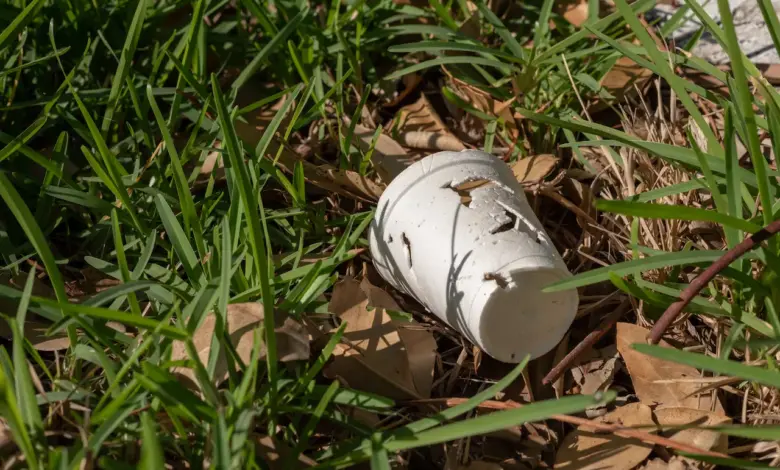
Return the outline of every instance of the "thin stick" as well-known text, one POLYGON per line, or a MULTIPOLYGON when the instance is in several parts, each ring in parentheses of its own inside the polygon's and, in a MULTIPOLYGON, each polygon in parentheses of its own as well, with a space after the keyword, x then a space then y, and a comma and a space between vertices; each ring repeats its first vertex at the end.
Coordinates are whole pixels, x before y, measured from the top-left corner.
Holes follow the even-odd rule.
MULTIPOLYGON (((615 424, 609 424, 596 422, 583 418, 566 415, 555 414, 550 416, 550 419, 606 433, 611 433, 621 437, 632 438, 648 443, 669 448, 683 452, 714 457, 727 458, 726 454, 707 450, 647 432, 615 424)), ((496 410, 502 410, 520 408, 522 404, 512 401, 503 402, 488 400, 481 403, 477 408, 496 410)), ((408 403, 416 403, 427 404, 442 403, 450 408, 466 402, 467 398, 443 398, 439 399, 416 400, 408 403)))
POLYGON ((623 314, 623 307, 617 310, 606 317, 595 330, 590 333, 576 346, 557 364, 556 364, 544 378, 542 382, 545 385, 555 381, 567 370, 572 367, 574 363, 582 354, 591 349, 594 344, 610 330, 623 314))
MULTIPOLYGON (((776 220, 745 239, 713 263, 692 281, 680 295, 680 299, 669 306, 661 317, 655 324, 647 338, 649 343, 657 344, 670 325, 676 320, 683 310, 698 293, 722 270, 756 246, 771 237, 780 230, 780 220, 776 220)), ((771 208, 764 208, 764 210, 771 210, 771 208)))

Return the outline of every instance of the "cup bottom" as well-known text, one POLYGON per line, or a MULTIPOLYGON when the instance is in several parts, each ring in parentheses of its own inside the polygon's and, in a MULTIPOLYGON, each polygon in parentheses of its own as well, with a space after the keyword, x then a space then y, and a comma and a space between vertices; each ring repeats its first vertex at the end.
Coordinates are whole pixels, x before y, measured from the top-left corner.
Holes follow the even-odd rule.
MULTIPOLYGON (((548 293, 543 293, 542 289, 568 275, 559 269, 538 267, 531 269, 510 271, 505 275, 509 277, 501 281, 492 291, 483 304, 479 321, 479 335, 476 339, 482 349, 491 356, 502 362, 515 363, 521 362, 528 353, 534 359, 550 351, 562 338, 570 326, 577 312, 578 296, 576 290, 548 293)), ((473 309, 471 315, 480 314, 479 309, 473 309)))

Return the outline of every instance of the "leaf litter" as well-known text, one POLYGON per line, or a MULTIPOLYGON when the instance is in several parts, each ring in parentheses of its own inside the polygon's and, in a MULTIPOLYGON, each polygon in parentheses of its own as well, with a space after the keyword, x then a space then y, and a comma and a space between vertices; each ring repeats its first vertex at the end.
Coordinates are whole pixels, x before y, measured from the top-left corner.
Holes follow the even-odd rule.
MULTIPOLYGON (((244 364, 248 364, 252 356, 256 334, 262 325, 265 313, 262 304, 255 302, 228 304, 225 320, 224 332, 229 341, 229 346, 235 350, 237 356, 244 364)), ((284 362, 308 360, 310 355, 309 335, 304 326, 287 316, 275 330, 277 341, 277 357, 279 361, 284 362)), ((199 360, 204 366, 209 364, 214 340, 219 341, 217 334, 218 316, 213 312, 209 312, 195 330, 192 337, 192 341, 199 360)), ((215 387, 229 377, 228 353, 224 344, 220 346, 212 379, 215 387)), ((183 341, 174 341, 170 361, 187 361, 191 359, 183 341)), ((190 367, 175 367, 172 372, 180 376, 188 385, 193 386, 198 383, 195 371, 190 367)), ((264 358, 267 350, 261 341, 259 355, 260 359, 264 358)))
POLYGON ((437 354, 437 344, 432 334, 417 323, 394 319, 393 313, 401 311, 397 303, 388 293, 373 285, 365 278, 361 281, 348 277, 336 283, 328 309, 343 322, 347 323, 342 342, 334 352, 334 360, 323 370, 327 377, 340 379, 353 388, 386 396, 396 399, 417 399, 430 397, 437 354))

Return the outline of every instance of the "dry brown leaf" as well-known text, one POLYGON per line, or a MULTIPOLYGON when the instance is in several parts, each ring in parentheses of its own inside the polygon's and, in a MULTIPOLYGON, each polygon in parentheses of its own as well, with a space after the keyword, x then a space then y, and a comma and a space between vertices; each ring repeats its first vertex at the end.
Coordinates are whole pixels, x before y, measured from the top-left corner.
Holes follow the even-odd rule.
MULTIPOLYGON (((651 454, 653 446, 636 439, 623 437, 612 434, 595 433, 581 427, 566 435, 556 455, 554 468, 570 470, 594 470, 598 469, 629 470, 634 468, 641 463, 651 454)), ((639 403, 631 403, 594 420, 595 422, 617 424, 629 427, 636 426, 654 426, 653 413, 649 406, 639 403)))
MULTIPOLYGON (((239 358, 245 363, 250 360, 254 342, 255 331, 261 326, 264 316, 263 304, 252 302, 227 305, 227 333, 239 358)), ((277 352, 280 361, 308 360, 309 356, 309 337, 304 327, 288 316, 280 326, 276 328, 277 352)), ((211 311, 193 334, 193 343, 199 359, 203 365, 208 364, 212 340, 216 333, 216 315, 211 311)), ((219 352, 214 375, 215 386, 228 378, 228 364, 223 346, 219 352)), ((170 360, 175 361, 189 360, 184 341, 174 341, 170 360)), ((189 380, 193 385, 197 383, 194 371, 186 367, 176 367, 173 372, 189 380)), ((260 357, 265 357, 265 346, 261 345, 260 357)))
POLYGON ((541 154, 520 159, 512 165, 512 171, 519 182, 524 183, 535 183, 542 180, 554 170, 558 163, 559 159, 553 155, 549 154, 541 154))
POLYGON ((381 289, 372 285, 365 279, 361 282, 351 278, 346 278, 335 285, 329 309, 347 324, 344 335, 347 345, 340 345, 334 353, 335 359, 325 370, 326 375, 333 378, 339 377, 351 387, 384 395, 394 399, 425 398, 430 397, 436 353, 436 343, 431 333, 421 328, 417 324, 393 320, 386 310, 401 311, 391 296, 381 289))
MULTIPOLYGON (((703 410, 684 408, 665 408, 654 411, 659 426, 678 426, 693 425, 706 427, 731 423, 731 419, 725 416, 703 410)), ((682 442, 706 450, 714 450, 718 452, 726 452, 728 445, 728 440, 727 436, 714 431, 701 429, 686 429, 682 430, 671 430, 661 433, 675 441, 682 442)))
POLYGON ((620 101, 628 92, 633 91, 635 86, 641 89, 647 82, 653 74, 649 69, 642 67, 632 60, 626 57, 621 57, 615 63, 611 69, 604 76, 601 81, 601 86, 620 101))
MULTIPOLYGON (((24 325, 24 336, 36 350, 47 352, 59 351, 67 349, 70 344, 69 340, 64 332, 59 332, 47 337, 46 332, 51 325, 27 319, 24 325)), ((0 337, 11 339, 13 337, 13 333, 9 325, 4 321, 0 321, 0 337)))
POLYGON ((301 453, 294 458, 290 459, 291 449, 280 443, 275 439, 267 435, 261 436, 255 436, 255 449, 257 454, 267 465, 270 470, 295 470, 305 468, 310 468, 316 466, 317 462, 301 453))
MULTIPOLYGON (((450 75, 452 79, 450 83, 453 91, 463 100, 478 110, 490 115, 495 116, 502 119, 506 124, 510 137, 515 138, 518 132, 515 118, 510 106, 516 98, 512 98, 506 101, 499 101, 494 99, 490 94, 456 79, 450 75)), ((456 117, 458 111, 462 114, 464 111, 456 110, 456 117)))
POLYGON ((398 135, 400 143, 409 148, 443 151, 461 151, 466 149, 465 145, 454 135, 447 133, 439 133, 419 131, 412 131, 408 132, 403 132, 398 135))
POLYGON ((397 127, 400 143, 408 147, 424 149, 460 151, 467 147, 449 130, 424 94, 421 94, 419 99, 415 103, 402 107, 397 114, 397 127))
POLYGON ((560 14, 573 25, 580 28, 588 19, 589 13, 588 4, 588 0, 563 0, 565 1, 557 2, 556 8, 559 14, 560 14))
POLYGON ((421 94, 416 102, 405 106, 400 109, 397 114, 397 118, 398 122, 397 127, 401 132, 419 131, 439 133, 444 132, 449 132, 449 130, 424 94, 421 94))
MULTIPOLYGON (((605 89, 619 101, 629 95, 632 95, 638 89, 642 89, 649 81, 653 74, 650 70, 643 67, 627 57, 622 57, 617 60, 613 66, 602 78, 600 84, 605 89)), ((643 23, 659 49, 664 52, 665 46, 662 40, 643 21, 643 23)), ((591 108, 594 111, 608 106, 603 100, 596 100, 591 108)))
POLYGON ((674 456, 667 462, 662 459, 656 458, 651 460, 645 465, 641 467, 641 470, 691 470, 699 468, 701 467, 691 462, 691 460, 680 456, 674 456))
MULTIPOLYGON (((633 324, 617 322, 617 348, 625 363, 632 381, 636 395, 644 403, 662 408, 680 407, 697 409, 710 410, 712 405, 711 396, 707 394, 700 397, 690 395, 700 388, 701 384, 689 382, 658 383, 658 381, 668 381, 676 379, 689 379, 702 376, 695 368, 654 358, 634 350, 630 345, 638 343, 645 343, 649 330, 633 324)), ((723 415, 723 408, 717 399, 715 405, 716 412, 723 415)), ((659 344, 664 347, 672 347, 662 340, 659 344)))
POLYGON ((575 381, 580 388, 579 393, 585 395, 591 395, 599 391, 603 391, 611 384, 615 373, 618 368, 618 356, 616 348, 613 346, 602 349, 596 352, 596 357, 589 360, 572 368, 571 371, 575 381))
MULTIPOLYGON (((403 171, 408 165, 412 163, 412 159, 404 148, 392 138, 384 133, 380 133, 375 145, 371 158, 374 168, 385 183, 389 183, 392 179, 403 171)), ((357 123, 354 128, 354 138, 353 142, 364 152, 369 152, 374 137, 375 131, 357 123)))

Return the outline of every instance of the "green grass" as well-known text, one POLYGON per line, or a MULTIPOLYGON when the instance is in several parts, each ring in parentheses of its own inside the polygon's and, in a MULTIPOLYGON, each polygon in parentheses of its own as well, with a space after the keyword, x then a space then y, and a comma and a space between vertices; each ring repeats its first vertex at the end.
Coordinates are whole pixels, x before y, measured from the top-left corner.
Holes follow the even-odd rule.
MULTIPOLYGON (((576 102, 556 54, 565 52, 574 75, 592 85, 618 55, 600 46, 552 13, 549 0, 509 25, 482 7, 479 25, 485 44, 457 32, 468 11, 435 2, 424 10, 390 2, 274 2, 239 1, 235 10, 224 0, 97 1, 13 0, 0 6, 0 198, 0 272, 28 279, 23 290, 0 284, 0 313, 14 333, 0 348, 0 413, 26 466, 30 468, 126 467, 160 468, 163 462, 220 468, 266 468, 255 447, 257 437, 271 433, 279 446, 316 458, 323 467, 341 467, 367 460, 373 468, 388 468, 396 453, 478 435, 563 413, 575 413, 615 397, 568 397, 465 421, 457 419, 517 380, 526 363, 463 404, 437 413, 419 411, 326 380, 321 374, 344 329, 338 329, 307 363, 280 365, 277 360, 274 311, 297 317, 327 314, 326 295, 358 248, 366 247, 365 232, 373 208, 363 206, 345 215, 326 208, 322 191, 307 183, 303 165, 281 169, 291 138, 321 119, 320 134, 351 136, 363 106, 374 105, 382 87, 394 86, 393 78, 415 70, 432 75, 441 64, 474 86, 506 100, 516 87, 526 91, 519 105, 535 109, 545 103, 562 113, 576 102), (242 363, 225 333, 229 303, 260 302, 266 306, 263 327, 256 332, 251 361, 242 363), (67 331, 71 347, 57 355, 37 352, 23 337, 22 325, 34 315, 51 322, 50 331, 67 331), (241 120, 281 98, 286 98, 262 134, 244 141, 237 130, 241 120), (201 364, 192 343, 193 331, 207 314, 219 319, 210 359, 201 364), (199 386, 195 392, 173 376, 170 355, 174 341, 184 342, 199 386), (118 284, 73 302, 69 290, 88 270, 118 284), (202 186, 195 185, 197 168, 219 141, 225 175, 210 174, 202 186), (392 420, 393 426, 369 431, 346 411, 360 407, 392 420), (218 387, 213 384, 217 351, 226 351, 230 364, 229 379, 218 387), (54 299, 33 293, 33 280, 53 289, 54 299), (430 52, 428 60, 411 65, 407 53, 430 52), (33 260, 45 275, 43 281, 27 273, 33 260), (50 431, 79 437, 62 440, 48 438, 50 431), (255 94, 252 103, 236 101, 246 91, 255 94), (342 117, 351 117, 353 125, 342 135, 342 117), (303 256, 320 256, 318 263, 302 264, 303 256), (59 396, 71 406, 46 405, 59 396), (323 422, 334 429, 329 436, 318 431, 323 422), (547 19, 556 20, 557 31, 547 29, 547 19), (432 22, 413 24, 422 15, 432 22), (534 48, 521 46, 533 38, 534 48)), ((339 140, 333 166, 372 177, 371 151, 363 153, 346 138, 339 140)), ((594 29, 617 38, 625 34, 619 14, 591 23, 594 29)), ((507 126, 491 120, 490 133, 509 138, 507 126)), ((555 143, 542 133, 534 137, 542 147, 555 143)))

